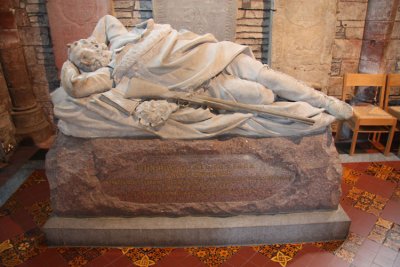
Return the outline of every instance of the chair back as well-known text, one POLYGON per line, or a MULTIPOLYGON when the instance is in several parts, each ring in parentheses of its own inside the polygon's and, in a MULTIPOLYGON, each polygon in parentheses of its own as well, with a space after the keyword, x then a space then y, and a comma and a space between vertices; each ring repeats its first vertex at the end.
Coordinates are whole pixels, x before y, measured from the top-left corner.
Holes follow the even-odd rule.
POLYGON ((387 77, 385 93, 385 97, 384 110, 386 111, 388 110, 390 93, 390 89, 393 87, 400 87, 400 74, 388 74, 387 77))
POLYGON ((346 100, 346 96, 351 93, 355 86, 373 86, 378 88, 379 102, 379 107, 383 108, 384 104, 385 92, 386 78, 386 74, 370 74, 350 73, 345 73, 343 83, 342 100, 344 101, 346 100))

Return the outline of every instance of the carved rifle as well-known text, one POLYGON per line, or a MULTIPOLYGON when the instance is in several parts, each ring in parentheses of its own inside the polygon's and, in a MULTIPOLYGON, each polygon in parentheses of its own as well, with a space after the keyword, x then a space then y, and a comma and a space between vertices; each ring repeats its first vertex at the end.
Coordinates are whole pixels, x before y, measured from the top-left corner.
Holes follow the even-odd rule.
POLYGON ((316 122, 312 119, 294 115, 269 109, 263 105, 257 105, 245 104, 216 98, 203 95, 191 95, 187 93, 172 91, 166 87, 138 78, 132 78, 122 86, 116 88, 125 98, 146 99, 164 99, 168 100, 181 101, 202 106, 207 106, 213 109, 237 112, 253 113, 263 117, 277 117, 286 119, 310 125, 312 125, 316 122))

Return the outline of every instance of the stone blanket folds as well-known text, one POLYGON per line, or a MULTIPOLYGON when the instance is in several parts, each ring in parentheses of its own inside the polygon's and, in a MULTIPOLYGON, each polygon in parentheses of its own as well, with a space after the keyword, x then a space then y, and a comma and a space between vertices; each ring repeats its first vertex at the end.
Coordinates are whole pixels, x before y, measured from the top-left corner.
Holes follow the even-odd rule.
POLYGON ((82 99, 74 99, 66 94, 63 88, 58 88, 52 95, 55 116, 59 118, 58 127, 62 133, 72 136, 85 138, 108 137, 119 137, 156 136, 167 139, 202 139, 225 135, 237 135, 253 137, 298 136, 324 131, 334 120, 333 116, 322 112, 322 109, 315 108, 304 102, 276 102, 269 106, 276 110, 284 111, 306 117, 311 117, 317 122, 312 126, 300 123, 292 122, 283 119, 258 117, 250 113, 238 113, 214 114, 208 109, 186 107, 178 110, 172 114, 163 126, 156 128, 152 128, 141 125, 135 116, 128 116, 99 100, 97 95, 82 99))
POLYGON ((166 86, 171 89, 188 92, 197 89, 206 81, 220 73, 238 54, 243 53, 253 57, 251 50, 247 47, 232 42, 224 41, 218 42, 212 34, 198 35, 192 32, 184 30, 177 31, 167 24, 155 24, 153 20, 149 20, 141 25, 136 30, 143 29, 139 34, 143 36, 137 41, 129 43, 129 38, 119 37, 125 41, 113 40, 111 45, 116 44, 115 49, 120 49, 124 46, 123 50, 115 56, 115 60, 112 64, 115 68, 113 73, 114 79, 118 82, 124 77, 138 77, 166 86))

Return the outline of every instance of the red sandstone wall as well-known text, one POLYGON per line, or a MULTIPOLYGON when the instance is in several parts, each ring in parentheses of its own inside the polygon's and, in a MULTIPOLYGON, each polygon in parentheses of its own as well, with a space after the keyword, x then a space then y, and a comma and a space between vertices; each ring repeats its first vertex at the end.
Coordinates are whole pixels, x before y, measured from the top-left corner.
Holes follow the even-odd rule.
POLYGON ((333 55, 331 71, 331 75, 328 92, 329 95, 340 96, 342 91, 343 75, 348 72, 385 73, 392 73, 400 71, 400 6, 398 0, 338 0, 337 28, 335 41, 333 45, 333 55))

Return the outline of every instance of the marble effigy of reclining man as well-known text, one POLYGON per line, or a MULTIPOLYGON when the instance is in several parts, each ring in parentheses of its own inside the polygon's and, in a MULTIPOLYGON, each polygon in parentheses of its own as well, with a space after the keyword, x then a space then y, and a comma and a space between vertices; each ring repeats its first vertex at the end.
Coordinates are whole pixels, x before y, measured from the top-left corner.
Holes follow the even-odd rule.
POLYGON ((113 16, 107 15, 99 20, 91 36, 87 39, 82 39, 69 45, 68 59, 63 65, 61 75, 61 87, 52 93, 55 115, 59 118, 58 127, 64 134, 80 137, 123 137, 152 136, 185 139, 208 138, 221 135, 237 135, 262 137, 302 135, 324 131, 335 119, 348 119, 353 115, 351 106, 333 97, 328 96, 285 74, 275 71, 256 60, 248 47, 226 41, 218 42, 212 34, 198 35, 186 30, 177 31, 167 24, 157 24, 151 19, 140 24, 129 31, 113 16), (213 109, 200 106, 182 106, 172 101, 155 99, 138 99, 150 89, 138 81, 144 81, 161 86, 171 92, 210 97, 230 102, 245 104, 256 107, 266 107, 270 110, 294 114, 316 121, 311 125, 302 123, 285 118, 262 116, 254 112, 217 112, 213 109), (105 97, 132 111, 128 115, 103 101, 105 97))

